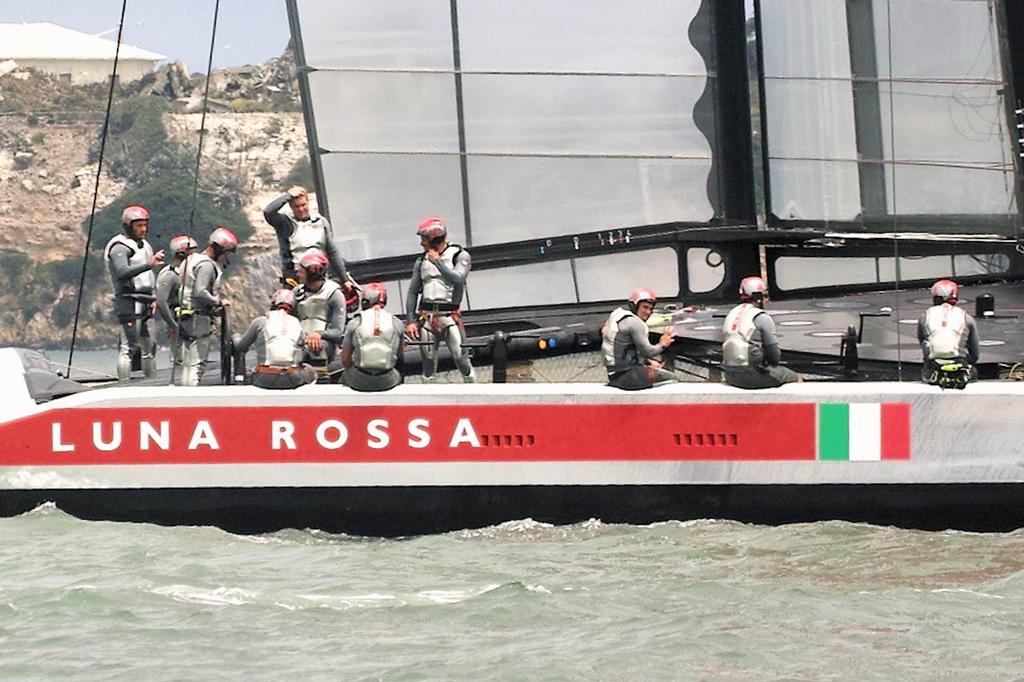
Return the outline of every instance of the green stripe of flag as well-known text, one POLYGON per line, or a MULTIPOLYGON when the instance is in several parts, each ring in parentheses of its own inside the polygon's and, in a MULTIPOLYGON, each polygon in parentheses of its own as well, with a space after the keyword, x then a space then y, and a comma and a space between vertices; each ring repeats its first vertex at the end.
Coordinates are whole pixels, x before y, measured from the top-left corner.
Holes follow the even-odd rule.
POLYGON ((849 404, 828 404, 824 403, 819 405, 819 429, 818 436, 819 460, 849 460, 849 404))

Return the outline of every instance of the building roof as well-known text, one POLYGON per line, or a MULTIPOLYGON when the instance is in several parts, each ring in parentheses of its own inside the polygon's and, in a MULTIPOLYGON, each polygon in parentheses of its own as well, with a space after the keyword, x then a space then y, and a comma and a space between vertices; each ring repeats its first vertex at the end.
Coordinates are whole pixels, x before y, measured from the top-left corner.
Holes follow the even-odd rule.
MULTIPOLYGON (((117 42, 53 24, 44 23, 0 23, 0 59, 28 60, 32 59, 93 60, 113 60, 117 42)), ((138 47, 122 43, 118 60, 133 60, 158 61, 167 57, 138 47)))

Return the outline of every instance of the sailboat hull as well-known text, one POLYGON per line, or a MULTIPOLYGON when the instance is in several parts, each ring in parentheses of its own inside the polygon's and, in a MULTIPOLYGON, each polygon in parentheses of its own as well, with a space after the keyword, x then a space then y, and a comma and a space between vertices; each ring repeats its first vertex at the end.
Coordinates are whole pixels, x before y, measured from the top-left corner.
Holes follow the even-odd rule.
POLYGON ((0 424, 0 513, 13 516, 48 501, 79 517, 174 524, 211 524, 242 533, 293 527, 370 535, 407 535, 483 526, 519 518, 564 524, 595 518, 606 522, 645 523, 672 519, 723 518, 770 524, 837 519, 932 529, 1006 530, 1024 526, 1024 452, 1019 425, 1024 422, 1024 384, 979 382, 960 392, 896 382, 864 384, 804 384, 760 391, 744 391, 721 385, 677 384, 635 393, 589 384, 402 386, 385 394, 360 394, 343 387, 318 385, 281 393, 249 387, 117 387, 97 389, 36 406, 24 404, 0 424))

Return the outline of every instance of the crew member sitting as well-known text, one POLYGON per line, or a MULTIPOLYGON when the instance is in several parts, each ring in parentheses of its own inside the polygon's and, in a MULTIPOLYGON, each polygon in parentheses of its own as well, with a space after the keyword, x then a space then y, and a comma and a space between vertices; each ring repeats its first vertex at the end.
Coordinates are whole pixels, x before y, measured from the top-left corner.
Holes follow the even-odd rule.
POLYGON ((383 284, 371 283, 362 288, 362 313, 350 321, 346 327, 341 352, 341 361, 345 368, 342 377, 342 383, 358 391, 383 391, 393 388, 402 382, 402 376, 395 367, 403 349, 403 339, 404 325, 398 317, 386 311, 387 291, 383 284))
POLYGON ((943 279, 935 282, 931 290, 934 305, 919 317, 917 328, 917 334, 923 355, 922 378, 926 383, 948 387, 963 388, 969 381, 977 379, 976 365, 980 354, 979 336, 976 323, 973 317, 958 307, 958 286, 954 281, 943 279))
POLYGON ((627 390, 637 390, 676 381, 675 375, 664 369, 660 356, 672 343, 675 334, 670 328, 662 333, 658 344, 652 345, 649 340, 650 332, 646 322, 653 312, 657 297, 651 289, 637 288, 629 295, 627 308, 619 307, 612 312, 602 328, 602 353, 610 385, 627 390))
POLYGON ((252 384, 267 389, 293 389, 316 380, 316 372, 311 366, 300 363, 306 336, 300 323, 292 314, 295 303, 293 292, 289 289, 279 289, 272 296, 270 313, 254 319, 243 335, 234 335, 233 342, 235 352, 244 357, 245 353, 255 341, 257 346, 257 365, 253 372, 252 384))
POLYGON ((324 253, 315 248, 304 254, 299 260, 301 287, 296 289, 296 314, 307 336, 304 361, 326 372, 328 366, 335 358, 337 346, 342 341, 345 324, 346 306, 345 295, 340 284, 327 278, 329 262, 324 253))
POLYGON ((767 285, 760 277, 753 276, 742 279, 739 289, 741 303, 732 309, 726 317, 723 327, 725 338, 722 348, 722 369, 725 382, 736 387, 750 389, 777 387, 786 383, 803 381, 802 376, 787 368, 779 365, 781 355, 774 321, 764 310, 767 299, 767 285))

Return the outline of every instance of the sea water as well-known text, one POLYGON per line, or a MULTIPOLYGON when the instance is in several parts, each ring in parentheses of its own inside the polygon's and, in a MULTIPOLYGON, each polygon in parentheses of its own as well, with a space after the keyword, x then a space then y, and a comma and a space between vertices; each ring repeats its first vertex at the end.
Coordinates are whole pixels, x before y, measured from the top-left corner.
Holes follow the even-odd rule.
POLYGON ((766 527, 714 520, 644 526, 610 525, 595 521, 560 528, 525 520, 494 527, 403 539, 366 539, 299 530, 243 537, 212 528, 82 521, 46 506, 0 524, 0 678, 22 680, 1003 680, 1024 679, 1024 533, 984 534, 914 531, 837 522, 766 527))

